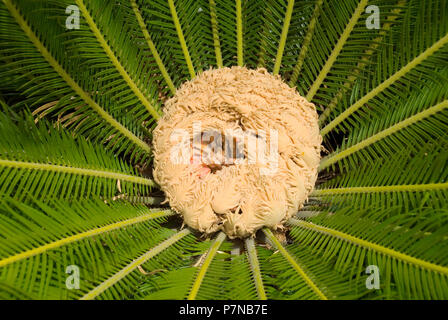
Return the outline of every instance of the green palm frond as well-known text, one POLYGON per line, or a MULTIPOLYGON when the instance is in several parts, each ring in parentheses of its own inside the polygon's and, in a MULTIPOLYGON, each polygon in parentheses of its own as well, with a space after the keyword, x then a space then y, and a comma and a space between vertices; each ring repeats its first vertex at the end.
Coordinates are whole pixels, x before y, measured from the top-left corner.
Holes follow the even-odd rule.
POLYGON ((320 299, 324 300, 337 298, 342 299, 357 298, 361 297, 360 285, 351 283, 350 279, 347 275, 336 272, 328 262, 313 253, 311 249, 299 242, 287 246, 282 244, 267 230, 265 230, 274 248, 278 250, 266 256, 264 273, 266 274, 266 283, 271 285, 271 291, 269 295, 277 299, 320 299))
POLYGON ((385 104, 385 101, 396 104, 403 99, 409 99, 409 94, 417 88, 421 88, 427 85, 431 87, 431 82, 438 81, 446 84, 446 78, 440 75, 446 66, 446 58, 448 46, 448 27, 444 24, 432 24, 429 28, 418 28, 422 25, 428 26, 428 20, 447 9, 443 1, 434 3, 432 7, 426 7, 426 4, 412 2, 402 14, 404 22, 391 28, 388 36, 383 41, 391 44, 375 49, 379 51, 377 57, 366 71, 366 80, 360 79, 353 88, 351 94, 346 94, 351 100, 342 101, 333 109, 323 113, 327 118, 321 117, 323 127, 321 133, 325 136, 333 129, 343 124, 343 128, 351 128, 364 119, 363 108, 368 103, 369 115, 381 110, 386 112, 391 104, 385 104), (393 60, 394 64, 387 64, 393 60))
POLYGON ((0 282, 45 298, 62 298, 81 294, 77 291, 69 291, 65 286, 65 271, 67 266, 74 265, 79 267, 84 280, 83 285, 84 290, 95 285, 99 279, 105 278, 139 253, 147 249, 147 245, 161 240, 170 230, 161 227, 160 223, 173 213, 168 210, 151 210, 143 206, 134 206, 122 203, 107 205, 100 201, 79 201, 72 203, 61 200, 47 204, 35 202, 31 205, 26 205, 10 198, 3 198, 1 207, 2 227, 0 266, 1 264, 0 282))
POLYGON ((237 34, 236 11, 236 1, 222 0, 224 1, 216 1, 210 4, 211 9, 210 12, 214 9, 216 13, 216 23, 219 36, 220 46, 220 50, 222 53, 223 66, 237 65, 237 34))
POLYGON ((268 1, 263 13, 262 26, 263 30, 262 33, 262 39, 259 54, 258 66, 267 66, 265 61, 275 61, 274 73, 278 73, 280 67, 286 40, 293 11, 294 5, 294 1, 268 1))
POLYGON ((154 1, 142 1, 136 1, 141 9, 143 18, 151 35, 155 35, 153 41, 176 87, 177 87, 184 81, 192 77, 198 72, 207 68, 211 65, 216 63, 214 52, 214 47, 208 1, 193 1, 189 0, 183 1, 164 1, 160 0, 154 1), (201 37, 196 36, 201 33, 201 37))
MULTIPOLYGON (((174 94, 176 90, 172 80, 166 69, 166 68, 160 56, 149 32, 148 28, 142 15, 142 13, 138 5, 135 0, 132 0, 130 4, 134 13, 135 17, 133 15, 134 21, 134 26, 136 21, 140 28, 146 43, 151 52, 152 56, 156 63, 165 81, 171 92, 174 94)), ((157 75, 155 71, 151 72, 153 76, 157 75)), ((131 29, 131 32, 135 31, 131 29)), ((148 56, 147 59, 151 59, 148 56)))
POLYGON ((5 1, 1 14, 3 16, 1 29, 9 33, 3 32, 2 36, 4 45, 1 55, 8 62, 2 66, 1 75, 7 77, 12 77, 27 98, 26 103, 36 107, 46 106, 51 102, 55 102, 46 113, 58 111, 60 116, 65 113, 69 113, 70 126, 92 138, 96 138, 111 145, 114 150, 125 151, 129 153, 148 154, 150 149, 143 139, 143 132, 140 124, 131 121, 133 117, 118 115, 116 108, 120 102, 113 102, 99 94, 93 97, 97 90, 92 71, 78 68, 80 62, 76 55, 74 59, 67 58, 63 59, 64 52, 70 52, 69 48, 60 44, 61 40, 58 36, 62 35, 65 31, 62 26, 54 28, 55 23, 51 24, 44 24, 42 5, 46 10, 49 5, 39 1, 30 5, 19 7, 11 1, 5 1), (124 143, 130 139, 132 144, 124 143), (139 148, 140 152, 136 152, 135 148, 139 148), (129 128, 124 123, 129 122, 129 128))
MULTIPOLYGON (((96 7, 100 3, 92 2, 87 5, 83 0, 76 1, 85 20, 86 29, 81 28, 79 32, 84 36, 69 38, 70 49, 78 53, 79 57, 84 59, 86 66, 92 68, 101 83, 99 84, 103 90, 99 93, 105 96, 109 96, 118 103, 120 107, 136 105, 140 108, 144 107, 149 114, 155 119, 159 118, 159 108, 154 102, 157 89, 149 74, 149 67, 142 58, 142 53, 129 42, 129 38, 125 33, 119 34, 122 25, 117 25, 117 29, 110 28, 108 22, 113 19, 120 21, 124 19, 114 12, 113 1, 111 5, 96 7), (91 12, 97 13, 101 11, 101 19, 97 19, 91 12), (119 51, 123 62, 119 60, 115 51, 119 51), (153 92, 148 92, 151 87, 153 92), (98 70, 99 65, 102 71, 98 70), (108 35, 110 32, 114 36, 108 35)), ((131 113, 142 114, 138 110, 130 109, 131 113)), ((68 34, 73 37, 73 32, 68 34)))
POLYGON ((448 152, 448 8, 446 0, 197 0, 74 0, 1 0, 0 5, 0 138, 0 298, 12 299, 448 299, 448 152), (280 77, 317 106, 324 149, 316 187, 302 209, 286 225, 285 233, 262 229, 252 239, 230 240, 222 233, 207 238, 183 226, 180 218, 168 208, 157 207, 165 201, 151 177, 151 132, 163 112, 163 105, 183 83, 207 69, 235 65, 251 68, 263 67, 280 77), (65 25, 67 6, 76 4, 80 12, 80 29, 68 30, 65 25), (380 289, 370 289, 366 286, 368 265, 379 268, 380 289), (367 28, 368 5, 380 8, 380 29, 367 28), (80 288, 67 286, 69 265, 79 268, 80 288))
POLYGON ((16 123, 5 115, 0 115, 0 136, 10 138, 0 140, 0 175, 2 183, 0 190, 0 194, 13 195, 18 199, 23 199, 29 196, 48 199, 55 198, 72 198, 100 196, 104 199, 109 199, 121 193, 128 196, 141 195, 148 195, 151 189, 155 185, 152 180, 141 176, 133 168, 114 156, 112 153, 92 144, 83 138, 74 138, 64 130, 57 130, 44 121, 40 121, 37 125, 29 117, 16 123))
POLYGON ((254 242, 253 238, 249 238, 245 240, 245 244, 248 258, 253 276, 258 298, 261 300, 266 300, 267 298, 263 281, 263 277, 262 277, 260 265, 258 257, 257 249, 254 242))
POLYGON ((210 299, 253 299, 257 298, 257 292, 253 284, 251 270, 247 256, 239 254, 235 255, 225 252, 230 250, 231 244, 227 242, 223 242, 226 236, 222 234, 211 242, 208 248, 197 261, 193 267, 186 267, 161 274, 159 279, 153 280, 158 284, 146 285, 141 289, 144 292, 151 290, 153 291, 144 298, 149 299, 197 299, 201 300, 210 299), (239 276, 231 276, 235 274, 239 276))
POLYGON ((406 149, 399 152, 395 155, 388 155, 375 161, 349 171, 320 185, 318 189, 313 192, 312 196, 318 197, 329 203, 341 203, 346 202, 366 208, 370 206, 384 208, 394 206, 401 206, 406 211, 413 208, 418 208, 422 206, 436 208, 444 208, 448 190, 447 175, 448 171, 446 167, 448 154, 445 152, 447 147, 446 140, 438 143, 433 141, 432 143, 425 143, 415 151, 406 149))
POLYGON ((363 265, 375 265, 379 267, 381 275, 385 280, 381 289, 386 298, 417 299, 446 299, 446 290, 448 273, 446 248, 448 244, 446 219, 447 210, 443 209, 434 214, 434 209, 415 210, 405 213, 397 214, 397 209, 355 210, 348 207, 333 212, 321 214, 311 219, 311 222, 296 220, 290 222, 293 227, 291 234, 294 239, 302 245, 312 246, 315 253, 333 265, 335 270, 341 273, 348 272, 350 278, 359 281, 366 281, 359 276, 365 271, 363 265))

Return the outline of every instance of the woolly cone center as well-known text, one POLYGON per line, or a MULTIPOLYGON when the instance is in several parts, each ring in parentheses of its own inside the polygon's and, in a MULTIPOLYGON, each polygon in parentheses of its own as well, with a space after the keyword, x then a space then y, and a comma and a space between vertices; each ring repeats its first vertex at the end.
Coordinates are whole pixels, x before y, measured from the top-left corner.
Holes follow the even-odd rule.
POLYGON ((251 70, 243 67, 232 67, 205 71, 192 80, 185 82, 165 105, 164 115, 154 130, 154 177, 165 193, 172 208, 181 215, 187 225, 204 233, 212 233, 222 229, 230 238, 242 238, 253 235, 257 230, 265 226, 274 229, 282 228, 284 223, 300 209, 313 189, 317 176, 322 139, 319 133, 318 118, 315 106, 282 81, 280 77, 269 74, 266 69, 251 70))

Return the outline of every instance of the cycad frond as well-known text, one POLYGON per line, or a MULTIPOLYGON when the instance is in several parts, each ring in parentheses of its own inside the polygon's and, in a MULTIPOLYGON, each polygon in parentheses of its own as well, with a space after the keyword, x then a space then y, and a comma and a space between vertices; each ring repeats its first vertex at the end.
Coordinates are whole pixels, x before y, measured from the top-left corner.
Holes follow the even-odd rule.
MULTIPOLYGON (((135 16, 135 19, 139 26, 146 42, 157 65, 164 79, 172 94, 174 94, 176 90, 171 78, 167 71, 163 61, 162 61, 153 41, 143 17, 142 13, 135 0, 130 0, 130 4, 135 16)), ((151 73, 154 75, 156 72, 151 73)), ((134 23, 135 25, 135 20, 134 23)))
POLYGON ((145 207, 119 203, 107 205, 100 201, 80 201, 71 203, 67 201, 58 201, 47 204, 36 202, 32 205, 26 205, 9 198, 2 199, 1 225, 2 233, 0 281, 40 297, 51 298, 61 298, 80 293, 68 291, 65 285, 65 271, 67 266, 76 265, 82 273, 84 290, 111 272, 115 268, 144 248, 149 243, 156 243, 169 231, 160 226, 167 216, 173 214, 169 211, 151 210, 145 207), (44 229, 45 233, 40 232, 44 229))
POLYGON ((0 193, 4 195, 11 195, 18 199, 23 199, 29 196, 48 199, 55 198, 73 198, 96 196, 100 196, 104 199, 109 199, 121 193, 128 196, 141 195, 148 195, 151 188, 155 185, 152 180, 141 176, 131 167, 106 150, 87 141, 81 137, 75 138, 63 130, 59 130, 52 127, 46 122, 41 120, 37 125, 29 117, 16 123, 5 115, 0 115, 0 135, 9 139, 0 139, 0 175, 2 182, 0 193))
POLYGON ((314 1, 315 5, 311 13, 310 20, 315 19, 307 31, 306 36, 308 40, 304 44, 307 48, 306 59, 302 55, 297 62, 301 66, 299 70, 303 71, 298 83, 290 83, 297 86, 300 93, 307 94, 308 99, 320 102, 325 98, 330 87, 338 84, 338 80, 347 76, 347 66, 352 67, 354 61, 350 59, 350 54, 355 46, 359 47, 369 45, 373 38, 374 33, 367 30, 364 23, 365 19, 361 19, 368 1, 346 1, 342 2, 330 1, 324 1, 322 4, 318 1, 314 1), (357 37, 357 33, 363 33, 363 38, 357 37))
POLYGON ((208 1, 204 0, 198 1, 185 0, 167 1, 151 1, 141 0, 137 2, 141 10, 150 34, 158 35, 152 39, 174 83, 177 87, 184 81, 192 77, 201 70, 205 70, 210 66, 216 63, 214 52, 214 47, 208 1))
POLYGON ((154 284, 142 286, 142 292, 149 290, 155 290, 144 298, 148 299, 197 299, 201 300, 210 299, 255 299, 257 296, 256 288, 252 279, 252 275, 247 256, 238 254, 234 255, 224 251, 229 251, 232 243, 224 242, 226 235, 222 233, 206 247, 202 255, 192 268, 182 268, 164 273, 160 273, 160 278, 154 280, 154 284), (236 274, 239 276, 231 276, 236 274))
POLYGON ((246 249, 248 258, 253 276, 258 297, 261 301, 267 299, 263 282, 263 280, 260 268, 257 250, 254 241, 251 237, 245 240, 246 249))
POLYGON ((411 1, 407 8, 403 13, 403 23, 395 25, 384 39, 389 45, 375 49, 379 51, 374 61, 366 71, 364 80, 360 78, 351 91, 350 100, 342 101, 335 108, 324 114, 330 117, 323 123, 322 135, 326 135, 331 131, 341 125, 343 129, 352 128, 360 121, 365 121, 365 115, 362 111, 364 106, 368 105, 368 114, 373 114, 376 110, 386 111, 389 105, 394 105, 404 99, 409 99, 409 93, 412 93, 414 88, 422 88, 435 82, 446 83, 446 79, 441 75, 446 67, 446 61, 448 38, 448 28, 445 24, 431 25, 425 24, 428 28, 420 28, 416 27, 423 21, 446 11, 446 7, 443 2, 437 3, 427 9, 424 3, 411 1), (394 59, 393 65, 387 63, 394 59), (414 32, 408 32, 409 28, 414 32))
MULTIPOLYGON (((155 120, 160 117, 159 108, 155 103, 154 99, 149 98, 150 95, 155 96, 157 92, 156 87, 149 75, 149 67, 142 58, 142 53, 139 47, 136 50, 126 33, 119 35, 121 25, 117 24, 118 29, 109 26, 108 21, 113 19, 118 21, 123 20, 119 13, 114 12, 115 7, 113 3, 89 2, 89 9, 83 0, 76 1, 85 20, 87 26, 82 28, 77 32, 84 33, 82 37, 76 37, 70 38, 70 49, 78 52, 80 58, 84 58, 86 65, 96 71, 96 83, 104 81, 102 88, 101 94, 107 96, 111 93, 111 98, 117 101, 121 107, 136 104, 136 99, 140 108, 142 104, 155 120), (101 20, 97 22, 94 15, 90 12, 99 12, 101 9, 101 20), (124 60, 126 64, 120 61, 114 51, 120 51, 120 58, 124 60), (103 20, 108 27, 100 25, 103 20), (149 88, 153 89, 151 93, 147 93, 149 88), (90 28, 92 35, 88 36, 90 28), (110 32, 114 36, 109 36, 110 32), (98 47, 95 46, 96 42, 98 47)), ((138 110, 133 112, 139 114, 138 110)))
POLYGON ((398 214, 392 209, 372 209, 355 211, 348 207, 327 214, 322 213, 317 217, 311 218, 311 223, 293 219, 291 223, 294 227, 291 233, 294 239, 302 245, 312 246, 314 253, 332 264, 336 270, 342 273, 348 272, 349 278, 359 282, 366 281, 360 277, 367 265, 375 265, 380 269, 380 274, 383 279, 381 289, 386 298, 417 299, 446 299, 448 292, 447 280, 448 273, 446 247, 448 243, 446 219, 446 210, 439 210, 435 216, 432 209, 410 211, 409 213, 398 214))
MULTIPOLYGON (((177 242, 190 233, 189 229, 185 229, 177 233, 148 251, 127 265, 112 276, 104 281, 100 284, 91 290, 80 299, 84 300, 96 298, 99 295, 113 286, 119 284, 121 290, 126 290, 122 287, 124 286, 123 282, 119 281, 127 276, 132 272, 139 266, 147 261, 164 250, 168 248, 177 242)), ((115 286, 114 291, 116 292, 117 288, 115 286)))
POLYGON ((416 151, 407 149, 401 150, 397 154, 377 159, 374 163, 369 163, 348 171, 341 175, 322 184, 313 192, 312 196, 322 197, 326 203, 334 203, 345 202, 365 208, 370 206, 384 208, 394 206, 402 206, 404 211, 423 206, 435 208, 444 208, 448 190, 446 165, 448 160, 446 151, 447 141, 422 144, 416 151))
POLYGON ((125 151, 130 154, 136 148, 140 149, 139 153, 147 158, 150 151, 149 146, 143 140, 141 124, 128 128, 122 122, 128 122, 133 119, 122 115, 118 116, 116 108, 118 102, 112 102, 99 94, 95 94, 97 87, 91 79, 95 79, 91 71, 77 68, 79 63, 79 58, 63 59, 64 52, 70 52, 67 47, 60 45, 60 40, 57 36, 64 32, 63 27, 54 28, 54 25, 43 24, 41 2, 19 6, 11 1, 5 1, 1 8, 2 21, 2 30, 9 30, 1 35, 3 39, 8 39, 4 44, 1 55, 8 62, 1 67, 1 75, 8 77, 12 77, 28 99, 25 101, 35 107, 39 107, 53 101, 57 102, 51 105, 51 112, 58 110, 69 114, 70 126, 102 142, 106 141, 115 150, 125 151), (125 138, 131 141, 133 145, 125 145, 125 138))

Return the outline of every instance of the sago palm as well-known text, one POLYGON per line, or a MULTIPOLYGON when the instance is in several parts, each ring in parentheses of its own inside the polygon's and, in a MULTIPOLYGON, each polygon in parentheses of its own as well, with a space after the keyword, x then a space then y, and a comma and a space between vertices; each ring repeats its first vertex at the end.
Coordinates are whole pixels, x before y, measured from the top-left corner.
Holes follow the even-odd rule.
POLYGON ((442 0, 95 0, 2 0, 0 7, 0 93, 0 297, 7 299, 408 299, 448 299, 448 139, 448 1, 442 0), (153 178, 152 132, 164 113, 165 102, 176 94, 181 85, 208 70, 241 65, 249 69, 266 68, 317 107, 323 149, 316 186, 301 209, 286 223, 283 232, 265 226, 252 237, 231 240, 222 232, 204 234, 188 227, 164 201, 164 194, 153 178))

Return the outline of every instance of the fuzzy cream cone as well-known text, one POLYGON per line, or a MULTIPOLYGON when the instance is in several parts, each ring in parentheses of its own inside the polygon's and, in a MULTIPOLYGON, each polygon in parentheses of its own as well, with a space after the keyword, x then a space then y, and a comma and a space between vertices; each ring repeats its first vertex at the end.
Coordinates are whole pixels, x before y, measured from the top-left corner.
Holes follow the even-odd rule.
POLYGON ((269 74, 266 69, 251 70, 241 67, 207 70, 181 86, 174 97, 167 101, 164 114, 154 131, 154 177, 165 193, 173 209, 184 217, 185 224, 206 234, 222 230, 231 238, 243 238, 251 235, 264 226, 274 229, 282 228, 283 224, 303 206, 316 181, 322 140, 319 131, 316 107, 283 82, 280 77, 269 74), (233 148, 231 153, 226 153, 227 148, 233 148))

